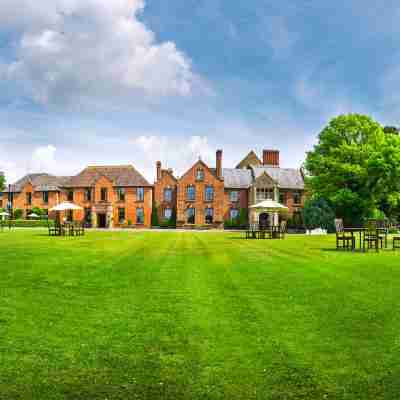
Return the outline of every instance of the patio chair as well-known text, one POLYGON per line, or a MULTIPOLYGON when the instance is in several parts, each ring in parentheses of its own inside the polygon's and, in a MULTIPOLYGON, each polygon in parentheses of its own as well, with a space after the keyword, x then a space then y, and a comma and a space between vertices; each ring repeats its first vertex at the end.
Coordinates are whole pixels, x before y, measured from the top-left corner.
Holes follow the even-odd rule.
POLYGON ((384 236, 380 235, 379 234, 377 226, 376 221, 369 221, 366 230, 364 231, 363 240, 363 249, 365 252, 366 246, 367 243, 367 250, 374 248, 378 253, 379 249, 379 243, 381 248, 383 248, 383 242, 384 236))
POLYGON ((60 224, 59 224, 53 220, 48 219, 48 232, 49 236, 61 236, 62 232, 62 228, 61 228, 60 224))
POLYGON ((354 250, 355 248, 355 238, 352 234, 348 233, 345 232, 342 219, 335 219, 336 237, 336 248, 339 249, 349 249, 354 250))
POLYGON ((387 220, 385 219, 381 219, 379 220, 375 220, 375 221, 379 236, 381 236, 383 240, 384 238, 385 243, 385 247, 386 249, 388 245, 389 225, 389 224, 387 220))
POLYGON ((280 224, 279 234, 279 238, 282 239, 284 239, 287 231, 287 222, 286 220, 282 220, 280 224))

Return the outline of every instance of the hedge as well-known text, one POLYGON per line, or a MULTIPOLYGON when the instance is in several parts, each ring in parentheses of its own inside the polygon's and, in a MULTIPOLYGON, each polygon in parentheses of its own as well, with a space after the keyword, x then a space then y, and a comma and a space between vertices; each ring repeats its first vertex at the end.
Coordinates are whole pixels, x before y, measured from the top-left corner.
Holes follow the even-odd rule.
POLYGON ((17 220, 13 220, 9 221, 7 220, 2 222, 5 226, 9 226, 10 221, 11 222, 11 226, 14 227, 34 228, 41 227, 48 227, 48 221, 46 220, 25 220, 19 219, 17 220))

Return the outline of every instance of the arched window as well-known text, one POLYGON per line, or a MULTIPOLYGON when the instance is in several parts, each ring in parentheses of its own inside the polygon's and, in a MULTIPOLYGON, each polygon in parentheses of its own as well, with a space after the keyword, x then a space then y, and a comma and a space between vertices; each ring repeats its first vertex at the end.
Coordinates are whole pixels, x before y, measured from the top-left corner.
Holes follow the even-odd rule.
POLYGON ((187 223, 190 224, 195 224, 195 208, 188 208, 186 211, 187 223))
POLYGON ((213 222, 213 208, 206 208, 205 211, 205 223, 208 224, 212 224, 213 222))
POLYGON ((202 168, 198 168, 196 172, 196 180, 199 181, 203 181, 204 179, 204 170, 202 168))
POLYGON ((213 201, 214 195, 214 191, 213 186, 206 186, 205 189, 205 201, 213 201))
POLYGON ((187 188, 187 200, 190 201, 194 201, 196 196, 196 194, 195 187, 193 185, 189 185, 187 188))

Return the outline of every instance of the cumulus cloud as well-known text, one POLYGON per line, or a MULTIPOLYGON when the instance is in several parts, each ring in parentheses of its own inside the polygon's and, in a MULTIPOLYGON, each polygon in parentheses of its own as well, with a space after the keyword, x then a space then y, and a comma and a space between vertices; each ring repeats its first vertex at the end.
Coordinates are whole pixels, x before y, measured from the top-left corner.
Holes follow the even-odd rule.
POLYGON ((200 158, 213 168, 215 161, 215 149, 211 146, 207 137, 194 135, 189 137, 181 136, 177 136, 171 137, 159 135, 141 135, 132 139, 130 143, 137 153, 142 154, 143 165, 150 166, 146 171, 146 176, 154 176, 152 167, 156 160, 161 160, 165 167, 172 167, 179 174, 183 173, 196 161, 200 158))
POLYGON ((191 60, 176 47, 173 42, 157 42, 153 33, 137 18, 144 7, 144 2, 140 0, 44 0, 35 3, 30 0, 20 0, 17 8, 13 0, 2 0, 0 17, 0 30, 13 30, 19 33, 16 45, 15 59, 1 68, 3 79, 20 84, 24 93, 38 103, 96 101, 100 98, 131 97, 152 99, 167 96, 186 96, 192 93, 193 86, 201 80, 192 72, 191 60))
POLYGON ((48 145, 46 146, 42 146, 35 148, 33 152, 31 161, 30 168, 33 172, 45 172, 53 170, 55 166, 56 162, 55 155, 56 151, 56 147, 52 145, 48 145))

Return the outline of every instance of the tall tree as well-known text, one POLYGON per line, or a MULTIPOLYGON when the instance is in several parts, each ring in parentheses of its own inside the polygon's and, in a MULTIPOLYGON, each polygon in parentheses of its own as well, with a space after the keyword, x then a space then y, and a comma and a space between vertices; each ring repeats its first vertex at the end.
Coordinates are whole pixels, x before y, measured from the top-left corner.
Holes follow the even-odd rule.
POLYGON ((363 217, 367 217, 371 211, 387 203, 389 209, 395 207, 400 203, 399 191, 400 165, 400 137, 396 135, 386 135, 379 123, 367 116, 356 114, 348 114, 332 119, 319 135, 318 144, 307 155, 305 166, 308 173, 307 186, 314 198, 325 198, 333 207, 337 215, 344 218, 348 223, 359 223, 363 217))
POLYGON ((0 192, 2 192, 5 188, 5 177, 3 172, 0 172, 0 192))

